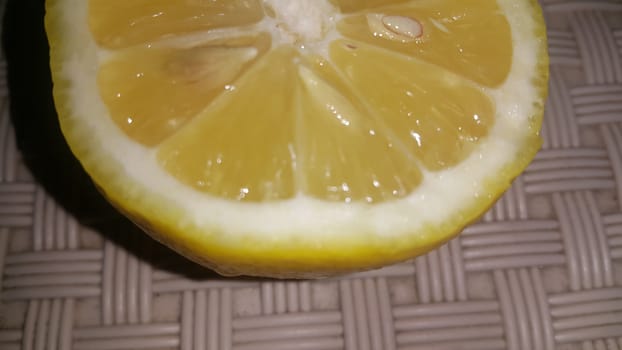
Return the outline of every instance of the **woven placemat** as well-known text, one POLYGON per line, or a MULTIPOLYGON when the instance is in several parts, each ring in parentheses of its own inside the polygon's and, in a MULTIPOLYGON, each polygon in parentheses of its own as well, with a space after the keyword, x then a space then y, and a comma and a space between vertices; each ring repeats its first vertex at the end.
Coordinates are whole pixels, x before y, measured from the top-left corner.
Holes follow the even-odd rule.
POLYGON ((191 263, 149 239, 103 201, 68 151, 59 133, 51 97, 46 43, 42 24, 43 0, 0 0, 4 14, 4 52, 0 58, 0 350, 57 349, 61 350, 150 349, 268 350, 291 349, 403 350, 460 349, 487 350, 622 350, 622 1, 542 1, 549 27, 551 63, 551 88, 543 133, 546 143, 534 162, 484 218, 447 245, 413 261, 370 272, 319 281, 284 281, 222 278, 191 263))

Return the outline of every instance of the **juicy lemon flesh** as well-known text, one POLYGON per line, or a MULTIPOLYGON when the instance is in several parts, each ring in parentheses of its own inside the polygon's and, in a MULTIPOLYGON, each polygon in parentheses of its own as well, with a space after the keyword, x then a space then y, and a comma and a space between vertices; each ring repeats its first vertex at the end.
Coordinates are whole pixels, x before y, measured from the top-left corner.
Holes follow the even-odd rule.
POLYGON ((426 174, 451 168, 467 158, 495 124, 495 106, 485 90, 502 84, 509 72, 512 60, 512 40, 509 25, 494 0, 349 1, 331 1, 341 11, 334 29, 340 38, 317 44, 324 49, 315 51, 302 48, 305 42, 281 43, 262 22, 265 18, 275 16, 258 1, 118 1, 89 0, 89 23, 95 43, 112 54, 99 70, 98 83, 101 96, 115 124, 132 140, 156 150, 159 164, 177 180, 207 195, 250 203, 291 199, 301 195, 326 201, 380 203, 407 197, 420 186, 426 174), (403 28, 422 29, 417 35, 403 28), (204 35, 206 31, 223 35, 204 35))
POLYGON ((344 36, 374 45, 380 46, 436 65, 482 85, 492 87, 503 83, 510 69, 512 53, 512 43, 510 29, 504 14, 500 12, 496 1, 468 0, 457 1, 445 0, 422 0, 418 1, 406 2, 384 8, 373 8, 372 13, 380 12, 386 16, 395 16, 415 19, 424 28, 420 38, 412 42, 390 41, 385 39, 382 34, 369 32, 369 15, 365 13, 352 15, 342 21, 338 27, 344 36))
POLYGON ((151 48, 140 46, 124 50, 102 65, 99 74, 101 96, 116 124, 134 140, 148 146, 155 146, 176 132, 188 121, 192 119, 226 88, 228 83, 238 78, 246 67, 267 51, 270 39, 264 35, 256 37, 245 37, 226 41, 213 41, 206 45, 202 45, 186 48, 165 47, 151 48))
POLYGON ((89 26, 95 40, 101 47, 117 49, 145 43, 167 36, 176 36, 203 30, 249 25, 260 20, 263 15, 260 2, 255 0, 231 0, 209 1, 183 0, 174 1, 164 0, 143 0, 123 1, 89 0, 89 26))

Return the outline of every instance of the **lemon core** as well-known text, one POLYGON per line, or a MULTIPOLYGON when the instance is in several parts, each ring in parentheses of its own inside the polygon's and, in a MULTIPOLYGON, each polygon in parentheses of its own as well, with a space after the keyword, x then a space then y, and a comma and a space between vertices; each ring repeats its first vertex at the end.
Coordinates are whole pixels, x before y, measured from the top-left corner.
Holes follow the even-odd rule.
POLYGON ((323 40, 329 32, 335 30, 338 9, 326 0, 302 0, 298 1, 284 0, 265 0, 264 3, 267 7, 267 12, 275 17, 278 30, 278 35, 281 40, 276 40, 284 43, 288 43, 298 45, 302 45, 323 40))

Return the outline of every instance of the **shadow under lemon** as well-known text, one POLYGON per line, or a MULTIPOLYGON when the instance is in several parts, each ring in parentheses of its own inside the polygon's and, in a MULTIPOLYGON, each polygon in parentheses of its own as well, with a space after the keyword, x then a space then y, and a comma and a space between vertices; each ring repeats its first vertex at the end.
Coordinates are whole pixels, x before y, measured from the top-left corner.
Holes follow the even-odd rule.
POLYGON ((36 180, 65 210, 76 218, 81 225, 91 227, 107 239, 126 249, 129 253, 154 266, 196 280, 203 280, 223 277, 183 257, 152 239, 110 205, 98 191, 67 145, 61 132, 53 101, 51 75, 49 65, 49 48, 44 27, 45 0, 7 0, 4 18, 2 37, 4 52, 7 62, 7 75, 9 90, 11 119, 15 130, 17 144, 26 165, 36 180))

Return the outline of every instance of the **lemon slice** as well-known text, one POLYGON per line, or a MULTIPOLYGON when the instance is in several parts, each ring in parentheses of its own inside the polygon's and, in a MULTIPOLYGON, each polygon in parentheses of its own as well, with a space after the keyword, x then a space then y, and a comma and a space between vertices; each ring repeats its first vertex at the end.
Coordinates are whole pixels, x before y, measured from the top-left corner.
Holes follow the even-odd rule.
POLYGON ((415 257, 451 239, 467 224, 477 219, 525 168, 540 147, 540 129, 548 77, 545 30, 540 9, 535 0, 255 0, 47 0, 46 28, 49 37, 55 100, 64 136, 83 166, 111 202, 155 238, 188 257, 225 275, 252 275, 291 278, 318 277, 377 267, 415 257))

